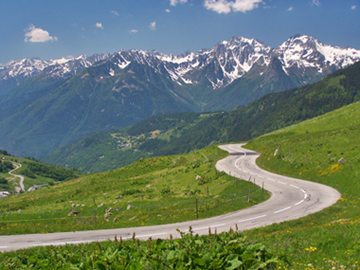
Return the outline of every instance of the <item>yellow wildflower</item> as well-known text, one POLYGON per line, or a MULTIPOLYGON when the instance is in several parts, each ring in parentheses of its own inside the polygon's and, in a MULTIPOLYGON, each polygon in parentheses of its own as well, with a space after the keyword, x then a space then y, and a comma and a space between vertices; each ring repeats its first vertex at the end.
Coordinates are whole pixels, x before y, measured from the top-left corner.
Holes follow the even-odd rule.
POLYGON ((317 251, 317 247, 309 246, 311 247, 306 247, 304 250, 307 252, 312 253, 317 251))

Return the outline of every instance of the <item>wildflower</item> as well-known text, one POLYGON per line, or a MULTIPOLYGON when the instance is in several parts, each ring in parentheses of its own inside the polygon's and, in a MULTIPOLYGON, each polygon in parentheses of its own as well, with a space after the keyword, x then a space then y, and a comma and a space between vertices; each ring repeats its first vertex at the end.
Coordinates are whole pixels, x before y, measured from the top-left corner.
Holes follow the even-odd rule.
POLYGON ((311 247, 306 247, 304 250, 307 252, 312 253, 316 251, 317 251, 317 247, 309 246, 311 247))

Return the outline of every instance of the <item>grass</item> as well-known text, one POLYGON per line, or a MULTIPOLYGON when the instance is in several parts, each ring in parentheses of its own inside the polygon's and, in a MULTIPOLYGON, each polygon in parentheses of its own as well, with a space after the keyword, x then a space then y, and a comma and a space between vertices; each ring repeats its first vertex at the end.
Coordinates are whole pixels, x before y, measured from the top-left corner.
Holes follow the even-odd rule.
POLYGON ((151 241, 141 241, 137 240, 97 243, 75 246, 37 248, 4 254, 0 254, 0 269, 115 269, 236 269, 259 269, 277 269, 284 265, 284 261, 272 254, 261 244, 252 245, 237 232, 225 233, 227 234, 213 235, 207 237, 188 234, 183 234, 181 239, 170 241, 163 240, 151 241))
POLYGON ((108 172, 84 176, 78 179, 47 187, 37 191, 5 199, 0 201, 0 234, 36 233, 136 226, 160 224, 196 219, 195 204, 196 197, 199 201, 199 218, 204 218, 230 212, 256 204, 267 199, 269 195, 254 185, 245 181, 239 181, 223 173, 215 171, 215 162, 228 155, 225 152, 213 146, 184 155, 178 155, 144 159, 122 168, 108 172), (250 202, 246 201, 249 188, 252 193, 250 202))
POLYGON ((285 254, 292 263, 291 269, 360 269, 360 132, 360 103, 356 103, 325 115, 263 136, 250 142, 247 147, 258 151, 262 154, 257 163, 262 167, 273 172, 319 182, 334 187, 343 195, 340 201, 333 206, 321 212, 301 219, 247 232, 247 236, 252 239, 260 239, 268 246, 281 254, 285 254), (274 150, 280 146, 279 154, 274 157, 274 150))

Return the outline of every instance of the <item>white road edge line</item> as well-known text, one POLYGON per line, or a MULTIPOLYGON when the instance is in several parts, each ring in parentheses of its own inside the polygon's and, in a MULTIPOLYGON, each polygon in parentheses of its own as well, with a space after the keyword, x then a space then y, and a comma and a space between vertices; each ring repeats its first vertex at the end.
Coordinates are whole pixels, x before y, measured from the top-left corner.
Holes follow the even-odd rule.
POLYGON ((274 212, 275 214, 285 211, 292 208, 290 207, 292 206, 287 206, 289 207, 286 207, 282 209, 275 211, 274 212))
POLYGON ((29 247, 33 247, 50 246, 61 246, 75 244, 84 244, 92 242, 94 242, 90 240, 88 241, 83 240, 85 241, 59 241, 40 243, 31 243, 30 242, 29 247))
POLYGON ((238 223, 247 222, 245 221, 250 221, 264 217, 268 216, 265 214, 264 215, 258 216, 255 217, 242 220, 239 220, 238 223))
POLYGON ((208 229, 220 227, 227 225, 223 223, 221 224, 216 224, 208 226, 199 227, 197 228, 193 228, 193 231, 208 229))
POLYGON ((135 238, 139 238, 150 237, 163 235, 167 235, 169 233, 164 232, 162 233, 155 233, 145 234, 135 235, 135 238))
POLYGON ((300 201, 293 205, 296 206, 297 206, 304 202, 304 199, 300 201))

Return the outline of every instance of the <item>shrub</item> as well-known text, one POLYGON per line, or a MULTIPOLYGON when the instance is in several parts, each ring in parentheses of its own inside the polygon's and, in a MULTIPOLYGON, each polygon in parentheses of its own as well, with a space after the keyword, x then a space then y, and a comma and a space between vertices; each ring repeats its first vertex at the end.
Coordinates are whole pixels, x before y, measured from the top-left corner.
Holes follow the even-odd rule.
POLYGON ((9 269, 103 269, 256 269, 260 270, 271 269, 278 269, 286 264, 284 260, 271 254, 263 244, 249 244, 238 232, 231 232, 218 235, 201 236, 182 233, 181 239, 173 240, 154 240, 143 241, 135 240, 101 243, 76 246, 52 247, 37 248, 0 255, 0 268, 9 269))

